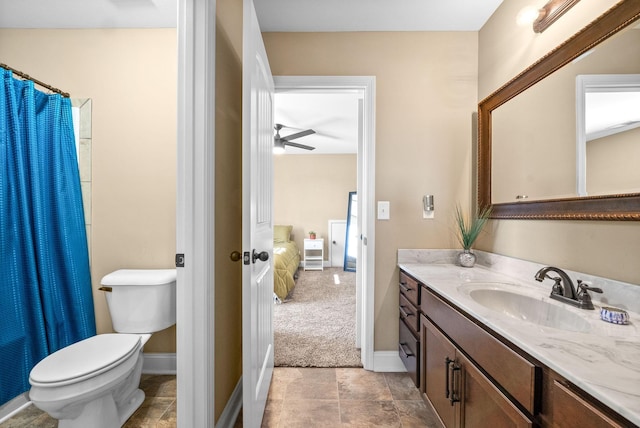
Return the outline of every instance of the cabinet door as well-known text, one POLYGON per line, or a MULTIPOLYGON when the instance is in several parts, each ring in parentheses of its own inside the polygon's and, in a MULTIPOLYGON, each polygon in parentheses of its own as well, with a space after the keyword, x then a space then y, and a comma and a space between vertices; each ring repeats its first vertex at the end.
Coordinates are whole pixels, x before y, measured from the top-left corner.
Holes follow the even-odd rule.
POLYGON ((452 381, 451 360, 455 360, 455 348, 426 318, 422 317, 422 332, 425 339, 424 350, 424 369, 425 389, 426 395, 446 427, 454 427, 456 422, 456 413, 458 410, 458 405, 452 397, 453 392, 451 389, 452 381))
POLYGON ((554 402, 553 407, 553 427, 564 428, 605 428, 620 427, 624 426, 615 422, 592 405, 571 391, 567 387, 554 380, 553 393, 554 402))
POLYGON ((459 426, 467 428, 504 427, 532 427, 532 421, 523 413, 505 396, 477 369, 475 365, 458 352, 457 360, 462 370, 459 384, 453 387, 460 388, 459 393, 462 402, 461 407, 461 418, 459 426))

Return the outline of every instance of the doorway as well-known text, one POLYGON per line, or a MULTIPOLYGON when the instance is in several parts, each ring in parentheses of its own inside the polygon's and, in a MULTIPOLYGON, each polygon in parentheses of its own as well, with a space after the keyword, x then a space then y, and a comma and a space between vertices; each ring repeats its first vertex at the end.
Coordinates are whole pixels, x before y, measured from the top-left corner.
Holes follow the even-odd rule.
POLYGON ((375 246, 374 231, 375 157, 375 77, 367 76, 274 76, 276 93, 295 91, 313 93, 320 93, 324 91, 359 93, 359 123, 357 161, 357 191, 360 196, 357 203, 357 212, 361 213, 355 226, 359 240, 357 244, 357 260, 360 262, 356 271, 356 346, 361 349, 361 361, 364 368, 373 371, 374 307, 374 266, 375 246))

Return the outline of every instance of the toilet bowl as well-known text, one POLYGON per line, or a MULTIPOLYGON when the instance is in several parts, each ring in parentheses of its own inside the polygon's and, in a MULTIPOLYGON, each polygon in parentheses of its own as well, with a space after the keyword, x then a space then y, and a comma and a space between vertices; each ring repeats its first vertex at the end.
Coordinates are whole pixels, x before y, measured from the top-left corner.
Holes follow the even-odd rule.
POLYGON ((153 332, 161 330, 175 324, 175 290, 176 274, 174 269, 162 270, 119 270, 104 277, 101 282, 105 291, 115 333, 96 335, 61 349, 40 361, 31 371, 29 380, 31 385, 29 396, 34 405, 59 420, 59 428, 91 427, 96 428, 106 428, 121 427, 142 403, 145 395, 139 387, 143 361, 142 348, 153 332))

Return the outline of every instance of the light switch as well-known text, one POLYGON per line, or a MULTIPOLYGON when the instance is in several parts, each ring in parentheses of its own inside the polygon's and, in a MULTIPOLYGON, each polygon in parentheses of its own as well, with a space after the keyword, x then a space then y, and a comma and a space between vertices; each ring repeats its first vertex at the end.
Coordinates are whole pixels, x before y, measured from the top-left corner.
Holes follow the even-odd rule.
POLYGON ((378 214, 377 216, 378 220, 389 220, 390 218, 390 202, 388 201, 378 201, 378 214))

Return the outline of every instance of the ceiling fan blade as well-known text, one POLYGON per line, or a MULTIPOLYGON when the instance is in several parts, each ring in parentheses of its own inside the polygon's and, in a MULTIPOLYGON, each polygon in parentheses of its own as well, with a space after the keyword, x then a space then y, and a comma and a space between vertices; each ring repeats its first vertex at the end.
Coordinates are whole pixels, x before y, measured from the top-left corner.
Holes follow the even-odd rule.
POLYGON ((282 137, 283 139, 288 141, 309 135, 313 134, 316 132, 312 129, 308 129, 303 131, 282 137))
POLYGON ((297 147, 298 148, 308 150, 313 150, 316 148, 311 146, 310 146, 292 142, 285 140, 284 141, 284 145, 287 146, 297 147))

